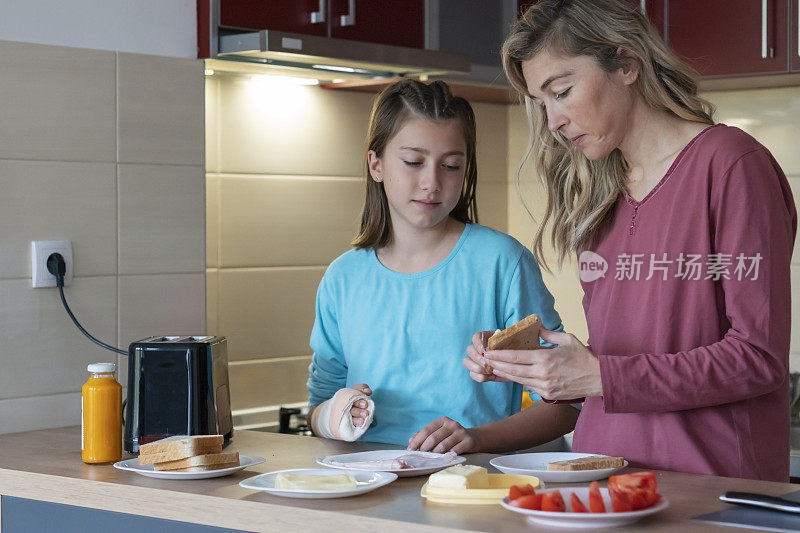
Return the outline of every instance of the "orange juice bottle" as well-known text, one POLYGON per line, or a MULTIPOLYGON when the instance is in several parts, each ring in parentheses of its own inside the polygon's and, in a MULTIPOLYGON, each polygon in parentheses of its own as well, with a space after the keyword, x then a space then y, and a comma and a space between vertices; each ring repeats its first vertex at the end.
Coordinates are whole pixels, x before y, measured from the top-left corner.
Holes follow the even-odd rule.
POLYGON ((122 388, 115 378, 116 363, 96 363, 89 364, 87 369, 91 374, 89 380, 82 386, 82 437, 81 441, 82 459, 85 463, 106 463, 119 461, 121 457, 121 442, 122 438, 121 421, 121 396, 122 388))

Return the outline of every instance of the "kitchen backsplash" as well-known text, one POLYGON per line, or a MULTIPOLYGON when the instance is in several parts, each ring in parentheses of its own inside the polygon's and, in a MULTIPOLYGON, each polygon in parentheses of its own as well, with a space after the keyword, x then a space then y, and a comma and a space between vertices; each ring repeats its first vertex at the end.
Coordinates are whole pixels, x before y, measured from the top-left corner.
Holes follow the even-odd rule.
MULTIPOLYGON (((132 341, 157 333, 201 333, 205 330, 204 125, 204 85, 202 61, 0 41, 0 141, 0 334, 4 340, 0 349, 0 433, 80 424, 80 388, 87 377, 87 363, 118 360, 116 355, 95 346, 79 333, 66 314, 55 289, 32 289, 30 277, 30 240, 70 239, 73 244, 75 282, 64 290, 68 303, 84 326, 98 338, 124 348, 132 341)), ((121 375, 126 376, 125 357, 119 359, 121 375)))

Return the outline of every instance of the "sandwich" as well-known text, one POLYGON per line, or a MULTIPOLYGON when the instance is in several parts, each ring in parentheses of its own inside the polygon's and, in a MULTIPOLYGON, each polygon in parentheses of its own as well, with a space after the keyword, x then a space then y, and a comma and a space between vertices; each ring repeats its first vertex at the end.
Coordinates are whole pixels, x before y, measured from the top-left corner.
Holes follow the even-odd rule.
MULTIPOLYGON (((488 340, 486 346, 488 350, 532 350, 541 348, 539 334, 543 324, 537 314, 532 314, 522 320, 503 330, 496 331, 488 340)), ((493 370, 490 364, 486 364, 485 369, 489 374, 493 370)))
POLYGON ((503 330, 495 332, 487 341, 487 348, 490 350, 531 350, 540 348, 539 333, 542 326, 541 321, 537 314, 532 314, 513 325, 503 330))
POLYGON ((184 471, 190 472, 220 469, 239 465, 238 452, 228 453, 222 453, 223 435, 184 435, 168 437, 151 443, 141 445, 139 451, 139 465, 153 464, 155 470, 184 471))
POLYGON ((183 459, 155 463, 154 468, 158 471, 186 471, 190 472, 197 471, 213 470, 239 466, 239 456, 238 452, 233 452, 229 453, 216 453, 199 455, 183 459))

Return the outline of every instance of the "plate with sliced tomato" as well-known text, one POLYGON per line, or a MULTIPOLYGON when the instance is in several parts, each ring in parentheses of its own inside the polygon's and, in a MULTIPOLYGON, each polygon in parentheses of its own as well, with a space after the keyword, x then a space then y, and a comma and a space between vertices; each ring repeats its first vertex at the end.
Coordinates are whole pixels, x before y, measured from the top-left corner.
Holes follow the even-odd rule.
POLYGON ((529 486, 516 486, 511 488, 508 496, 501 501, 502 506, 512 511, 525 515, 530 522, 540 525, 560 527, 588 528, 612 527, 633 523, 647 516, 660 512, 669 506, 669 501, 657 492, 655 475, 652 471, 611 477, 609 481, 609 488, 600 488, 596 480, 587 487, 575 487, 545 490, 536 490, 529 486))

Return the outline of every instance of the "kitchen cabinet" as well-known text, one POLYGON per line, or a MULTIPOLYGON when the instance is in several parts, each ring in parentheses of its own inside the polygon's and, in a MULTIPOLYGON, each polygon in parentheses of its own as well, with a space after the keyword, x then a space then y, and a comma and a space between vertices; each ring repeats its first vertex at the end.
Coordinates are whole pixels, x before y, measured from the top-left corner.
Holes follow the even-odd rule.
POLYGON ((303 0, 220 0, 219 26, 231 30, 271 30, 417 48, 425 48, 425 9, 424 0, 303 0))
POLYGON ((255 30, 266 29, 309 35, 327 36, 328 30, 326 11, 326 0, 293 0, 289 2, 282 0, 219 0, 219 25, 229 28, 255 30))
POLYGON ((788 33, 789 0, 703 0, 665 0, 666 4, 667 32, 667 42, 674 51, 687 60, 704 76, 725 76, 751 74, 784 73, 788 71, 788 33))
POLYGON ((425 48, 425 0, 330 0, 330 37, 416 48, 425 48))

